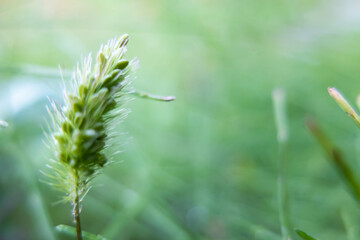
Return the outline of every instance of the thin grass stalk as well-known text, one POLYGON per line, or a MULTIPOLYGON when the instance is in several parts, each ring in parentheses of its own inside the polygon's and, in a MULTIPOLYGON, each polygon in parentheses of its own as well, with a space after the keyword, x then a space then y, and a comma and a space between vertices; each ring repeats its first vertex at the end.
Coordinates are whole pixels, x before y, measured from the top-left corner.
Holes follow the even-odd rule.
POLYGON ((286 177, 285 173, 287 162, 287 155, 288 133, 288 128, 286 119, 285 106, 285 92, 281 89, 275 89, 273 92, 273 103, 274 107, 275 119, 277 130, 277 138, 279 146, 279 163, 278 186, 279 217, 281 226, 282 238, 284 240, 291 239, 291 226, 290 219, 289 200, 287 188, 286 183, 286 177))
POLYGON ((78 174, 76 171, 76 181, 75 196, 73 206, 73 213, 75 226, 76 230, 77 240, 81 240, 83 239, 82 234, 80 216, 80 209, 79 192, 78 174))
POLYGON ((328 137, 323 133, 314 120, 310 119, 307 119, 306 124, 308 128, 315 138, 325 151, 328 157, 334 165, 336 169, 344 181, 351 191, 356 201, 360 204, 360 185, 354 173, 352 168, 349 166, 340 152, 336 147, 334 147, 328 137))

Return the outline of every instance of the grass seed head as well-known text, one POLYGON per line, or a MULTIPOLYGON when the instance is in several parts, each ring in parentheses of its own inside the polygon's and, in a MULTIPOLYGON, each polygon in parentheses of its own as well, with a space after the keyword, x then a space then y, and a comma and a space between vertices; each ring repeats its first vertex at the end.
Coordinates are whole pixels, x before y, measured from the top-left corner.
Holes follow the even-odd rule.
POLYGON ((91 56, 87 57, 77 68, 73 75, 73 86, 71 91, 64 90, 64 98, 65 100, 63 108, 54 107, 54 112, 52 117, 55 123, 52 135, 53 149, 55 153, 55 158, 51 167, 52 171, 50 178, 56 180, 52 185, 67 193, 69 200, 72 200, 74 191, 85 193, 89 183, 98 172, 102 168, 109 162, 103 151, 108 140, 107 128, 107 124, 114 116, 113 112, 124 112, 122 111, 113 111, 120 106, 125 94, 121 94, 123 89, 129 84, 128 78, 129 74, 136 64, 135 60, 129 61, 124 58, 129 37, 125 35, 120 38, 111 40, 105 45, 101 46, 94 65, 91 56))

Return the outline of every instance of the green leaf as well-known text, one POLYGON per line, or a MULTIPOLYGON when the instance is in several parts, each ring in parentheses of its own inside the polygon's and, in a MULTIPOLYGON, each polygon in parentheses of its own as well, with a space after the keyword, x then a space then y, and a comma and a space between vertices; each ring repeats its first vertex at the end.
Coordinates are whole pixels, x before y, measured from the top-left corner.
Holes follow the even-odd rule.
MULTIPOLYGON (((76 237, 76 230, 74 227, 62 224, 55 227, 56 231, 57 231, 61 233, 66 234, 73 237, 76 237)), ((91 233, 85 232, 87 231, 82 231, 82 233, 84 240, 106 240, 106 238, 105 238, 100 235, 95 235, 91 233)))
POLYGON ((298 229, 295 230, 296 232, 302 239, 307 240, 316 240, 318 239, 314 238, 306 233, 298 229))

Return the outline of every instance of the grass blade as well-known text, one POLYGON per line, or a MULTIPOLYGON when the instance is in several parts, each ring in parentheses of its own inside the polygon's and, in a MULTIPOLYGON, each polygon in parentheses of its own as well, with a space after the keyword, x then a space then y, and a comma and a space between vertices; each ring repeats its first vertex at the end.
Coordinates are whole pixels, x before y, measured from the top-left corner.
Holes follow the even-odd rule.
POLYGON ((335 166, 337 170, 345 182, 351 190, 357 202, 360 203, 360 186, 351 167, 348 165, 341 154, 338 149, 335 148, 327 137, 320 129, 317 125, 315 121, 308 119, 306 123, 307 127, 325 151, 329 158, 335 166))
POLYGON ((299 237, 300 236, 302 239, 307 240, 319 240, 315 238, 302 231, 302 230, 297 229, 295 230, 299 237))

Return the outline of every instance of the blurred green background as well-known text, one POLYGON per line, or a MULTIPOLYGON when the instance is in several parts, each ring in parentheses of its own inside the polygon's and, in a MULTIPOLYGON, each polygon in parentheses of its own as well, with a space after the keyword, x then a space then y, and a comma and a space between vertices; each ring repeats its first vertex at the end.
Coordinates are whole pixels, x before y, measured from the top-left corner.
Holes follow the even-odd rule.
POLYGON ((136 99, 125 106, 131 110, 129 117, 117 127, 123 133, 115 151, 122 151, 95 181, 93 187, 83 202, 82 225, 84 230, 112 239, 255 239, 263 240, 281 239, 277 193, 278 149, 271 94, 275 87, 282 87, 287 93, 287 111, 290 135, 287 156, 289 161, 286 167, 293 225, 321 239, 359 239, 360 211, 336 172, 305 127, 304 120, 307 115, 313 115, 344 153, 349 163, 355 171, 360 170, 360 136, 355 126, 327 94, 327 86, 335 86, 353 102, 360 89, 360 2, 353 0, 186 0, 182 1, 162 0, 103 1, 89 0, 0 0, 0 119, 8 121, 9 127, 0 131, 0 239, 74 239, 54 231, 54 226, 61 224, 72 225, 71 206, 56 203, 62 196, 40 181, 49 153, 43 142, 48 115, 45 108, 49 97, 61 104, 61 71, 65 81, 69 81, 71 72, 81 58, 91 52, 95 53, 101 44, 111 38, 129 33, 128 58, 136 57, 141 61, 132 84, 137 89, 161 95, 176 95, 176 102, 164 103, 136 99))

